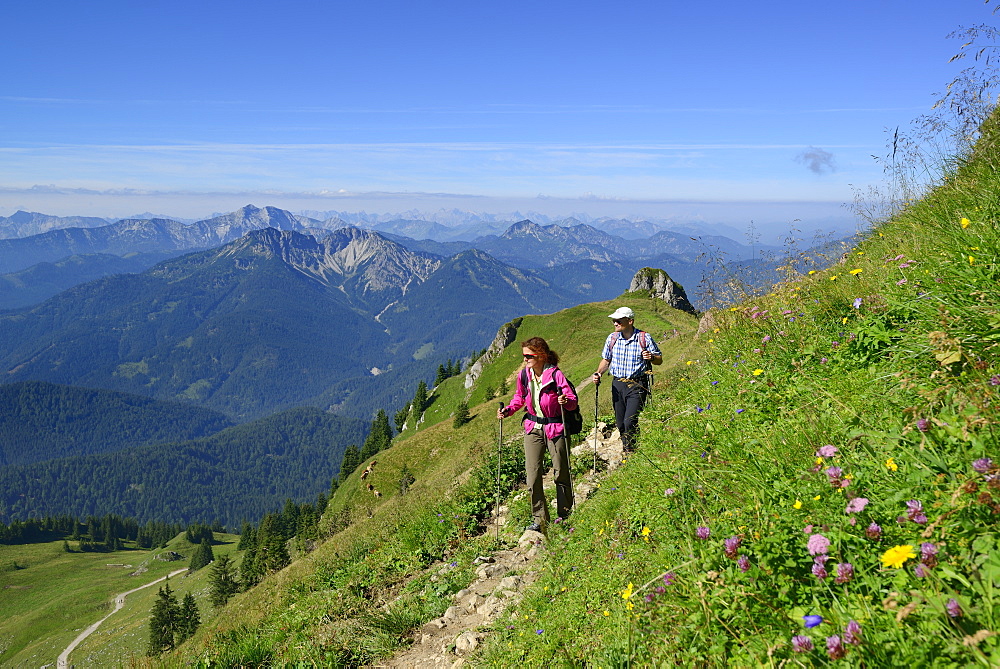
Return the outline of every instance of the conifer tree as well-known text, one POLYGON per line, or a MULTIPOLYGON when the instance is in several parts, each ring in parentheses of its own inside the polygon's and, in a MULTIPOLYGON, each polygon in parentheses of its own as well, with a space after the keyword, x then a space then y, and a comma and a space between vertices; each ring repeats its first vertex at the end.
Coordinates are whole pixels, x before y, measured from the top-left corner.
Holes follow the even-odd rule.
POLYGON ((157 599, 154 604, 151 612, 149 645, 147 653, 150 657, 154 657, 166 650, 172 650, 175 646, 175 637, 179 620, 180 610, 175 596, 167 583, 164 587, 159 588, 157 599))
POLYGON ((350 444, 345 450, 340 467, 339 478, 340 482, 344 482, 351 473, 357 468, 361 461, 359 451, 356 445, 350 444))
POLYGON ((189 592, 184 596, 178 612, 177 634, 176 643, 180 643, 193 635, 201 622, 199 612, 193 595, 189 592))
POLYGON ((457 428, 471 421, 468 404, 464 399, 457 407, 454 416, 453 423, 453 427, 457 428))
POLYGON ((189 568, 189 572, 194 572, 210 564, 214 559, 214 554, 208 539, 202 539, 201 543, 197 546, 190 561, 189 568))
POLYGON ((361 452, 359 465, 369 458, 391 445, 392 437, 392 433, 387 416, 384 410, 380 409, 372 423, 370 431, 361 452))
POLYGON ((394 414, 394 421, 397 433, 401 433, 403 430, 410 412, 410 406, 408 403, 394 414))
POLYGON ((404 462, 401 469, 400 476, 398 480, 399 494, 404 496, 408 491, 409 487, 415 482, 415 478, 405 462, 404 462))
POLYGON ((510 391, 509 385, 506 376, 501 381, 499 391, 500 396, 506 396, 510 391))
POLYGON ((425 382, 421 380, 418 384, 414 398, 412 402, 412 414, 417 421, 427 407, 428 403, 427 386, 425 382))
POLYGON ((434 385, 436 386, 440 385, 443 381, 447 379, 449 375, 450 367, 447 371, 443 365, 439 364, 436 375, 434 385))
POLYGON ((210 568, 209 585, 210 590, 209 600, 214 607, 218 608, 225 605, 228 600, 240 590, 240 584, 236 577, 235 567, 229 555, 223 555, 214 562, 210 568))

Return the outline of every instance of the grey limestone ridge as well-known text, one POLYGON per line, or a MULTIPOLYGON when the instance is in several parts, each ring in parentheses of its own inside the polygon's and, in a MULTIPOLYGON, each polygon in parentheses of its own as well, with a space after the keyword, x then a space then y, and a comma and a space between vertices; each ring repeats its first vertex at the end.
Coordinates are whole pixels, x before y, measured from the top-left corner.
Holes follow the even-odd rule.
POLYGON ((517 318, 505 324, 499 329, 496 336, 484 355, 473 363, 466 375, 465 388, 470 391, 486 365, 494 360, 515 340, 522 318, 517 318))
POLYGON ((671 307, 695 315, 699 314, 689 301, 682 285, 672 280, 664 270, 646 267, 641 269, 634 275, 628 292, 648 291, 653 299, 661 299, 671 307))

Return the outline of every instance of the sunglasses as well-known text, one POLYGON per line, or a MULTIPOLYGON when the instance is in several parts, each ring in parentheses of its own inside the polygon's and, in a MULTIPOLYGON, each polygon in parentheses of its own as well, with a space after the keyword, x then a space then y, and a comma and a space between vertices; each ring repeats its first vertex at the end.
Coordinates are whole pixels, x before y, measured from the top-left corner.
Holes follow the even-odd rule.
POLYGON ((527 360, 530 359, 535 359, 537 356, 533 354, 523 354, 523 358, 527 360))

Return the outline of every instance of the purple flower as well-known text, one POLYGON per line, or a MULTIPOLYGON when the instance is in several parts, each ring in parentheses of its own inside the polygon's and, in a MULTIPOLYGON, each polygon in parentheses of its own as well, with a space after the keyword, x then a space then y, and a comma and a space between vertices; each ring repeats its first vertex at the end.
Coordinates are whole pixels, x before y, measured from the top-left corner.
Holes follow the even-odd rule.
POLYGON ((816 456, 826 458, 834 457, 838 451, 836 447, 828 444, 819 448, 816 452, 816 456))
POLYGON ((741 542, 740 537, 734 536, 724 540, 724 552, 726 556, 731 559, 736 559, 741 542))
POLYGON ((990 385, 995 387, 996 386, 1000 386, 1000 375, 996 375, 992 376, 989 382, 990 385))
POLYGON ((833 466, 826 468, 825 472, 831 485, 836 488, 844 487, 842 477, 843 471, 840 467, 833 466))
POLYGON ((862 640, 861 636, 862 630, 860 624, 853 620, 850 620, 845 629, 843 637, 846 643, 857 646, 861 644, 862 640))
POLYGON ((663 575, 663 581, 665 586, 673 585, 675 581, 675 573, 669 572, 663 575))
POLYGON ((815 558, 812 570, 813 575, 820 580, 825 580, 829 575, 823 562, 826 556, 820 556, 815 558))
POLYGON ((535 632, 536 634, 540 635, 542 634, 544 630, 542 629, 536 629, 535 632))
POLYGON ((827 538, 820 534, 814 534, 810 536, 807 545, 807 549, 810 555, 814 556, 823 554, 824 556, 828 551, 831 542, 827 538))
POLYGON ((931 574, 931 571, 922 563, 917 563, 914 567, 914 575, 918 578, 925 578, 931 574))
POLYGON ((868 539, 879 540, 881 537, 882 529, 879 525, 873 522, 866 528, 865 533, 868 539))
POLYGON ((982 474, 988 473, 993 466, 992 460, 988 457, 984 457, 973 461, 972 466, 975 471, 982 474))
POLYGON ((845 513, 850 514, 858 513, 864 510, 870 501, 866 498, 858 497, 849 501, 845 509, 845 513))
POLYGON ((770 335, 766 335, 762 340, 762 343, 766 344, 767 343, 772 340, 770 335))
POLYGON ((807 628, 813 628, 818 626, 823 622, 823 618, 818 615, 803 615, 804 626, 807 628))
POLYGON ((704 526, 696 527, 695 537, 699 539, 704 540, 709 539, 710 535, 710 529, 704 526))
POLYGON ((863 301, 862 298, 858 297, 859 298, 855 298, 852 304, 853 308, 858 309, 859 309, 863 301))
POLYGON ((793 651, 799 653, 809 652, 814 649, 814 645, 812 641, 808 636, 800 635, 796 635, 791 640, 793 651))
POLYGON ((920 547, 921 549, 921 562, 928 567, 932 568, 937 565, 937 559, 938 549, 935 544, 928 542, 923 542, 920 547))
POLYGON ((824 357, 823 356, 820 360, 821 365, 822 364, 826 364, 828 362, 828 358, 824 357))
POLYGON ((676 490, 672 488, 669 488, 665 490, 665 495, 667 496, 671 496, 675 494, 676 490))
POLYGON ((925 418, 921 418, 916 421, 916 427, 920 432, 925 433, 930 430, 931 424, 929 420, 925 418))
POLYGON ((854 575, 854 569, 852 563, 838 563, 836 569, 835 583, 839 584, 846 583, 852 580, 854 575))
POLYGON ((958 601, 954 598, 950 598, 946 604, 946 608, 949 616, 953 618, 958 618, 963 615, 963 611, 958 601))
POLYGON ((839 347, 839 342, 837 341, 832 341, 831 344, 831 348, 835 348, 839 347))
POLYGON ((907 283, 907 279, 904 278, 899 280, 896 283, 896 285, 903 285, 907 283))
POLYGON ((846 655, 846 649, 843 645, 840 635, 834 635, 826 639, 827 653, 830 658, 835 660, 842 658, 846 655))
POLYGON ((737 566, 741 572, 746 572, 750 570, 751 564, 749 560, 745 555, 741 555, 737 560, 737 566))
POLYGON ((908 509, 906 519, 914 522, 918 524, 927 524, 927 516, 923 513, 922 504, 919 500, 910 500, 905 503, 908 509))

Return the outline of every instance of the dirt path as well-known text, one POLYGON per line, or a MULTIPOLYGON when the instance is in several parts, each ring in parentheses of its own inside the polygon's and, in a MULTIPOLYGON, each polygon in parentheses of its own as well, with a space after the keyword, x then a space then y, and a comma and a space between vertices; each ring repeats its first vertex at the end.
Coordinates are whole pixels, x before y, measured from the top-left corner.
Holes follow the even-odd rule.
MULTIPOLYGON (((453 596, 453 606, 449 607, 443 616, 427 623, 415 633, 412 645, 376 666, 382 668, 433 669, 459 667, 465 664, 465 657, 475 651, 489 635, 483 629, 495 621, 508 609, 516 606, 522 599, 524 590, 537 580, 538 573, 535 563, 545 552, 545 536, 538 532, 526 531, 521 534, 516 547, 499 550, 493 554, 477 558, 476 576, 470 584, 453 596)), ((607 463, 609 471, 618 467, 622 460, 621 442, 616 430, 602 430, 597 437, 597 456, 607 463)), ((604 475, 592 473, 573 482, 577 506, 584 503, 604 475)), ((573 459, 594 457, 595 437, 592 431, 587 440, 573 450, 573 459)), ((516 535, 511 533, 507 516, 507 507, 501 507, 496 523, 511 542, 516 535)), ((554 491, 550 473, 545 478, 547 498, 552 499, 554 491)), ((485 531, 491 535, 496 530, 496 525, 490 524, 485 531)))
POLYGON ((115 596, 115 606, 113 610, 103 618, 91 625, 78 635, 74 640, 59 656, 57 662, 57 669, 68 669, 69 665, 68 660, 70 653, 85 639, 99 628, 102 623, 124 606, 125 599, 128 595, 138 591, 152 586, 174 576, 187 571, 187 567, 172 572, 167 576, 162 577, 151 582, 115 596))

